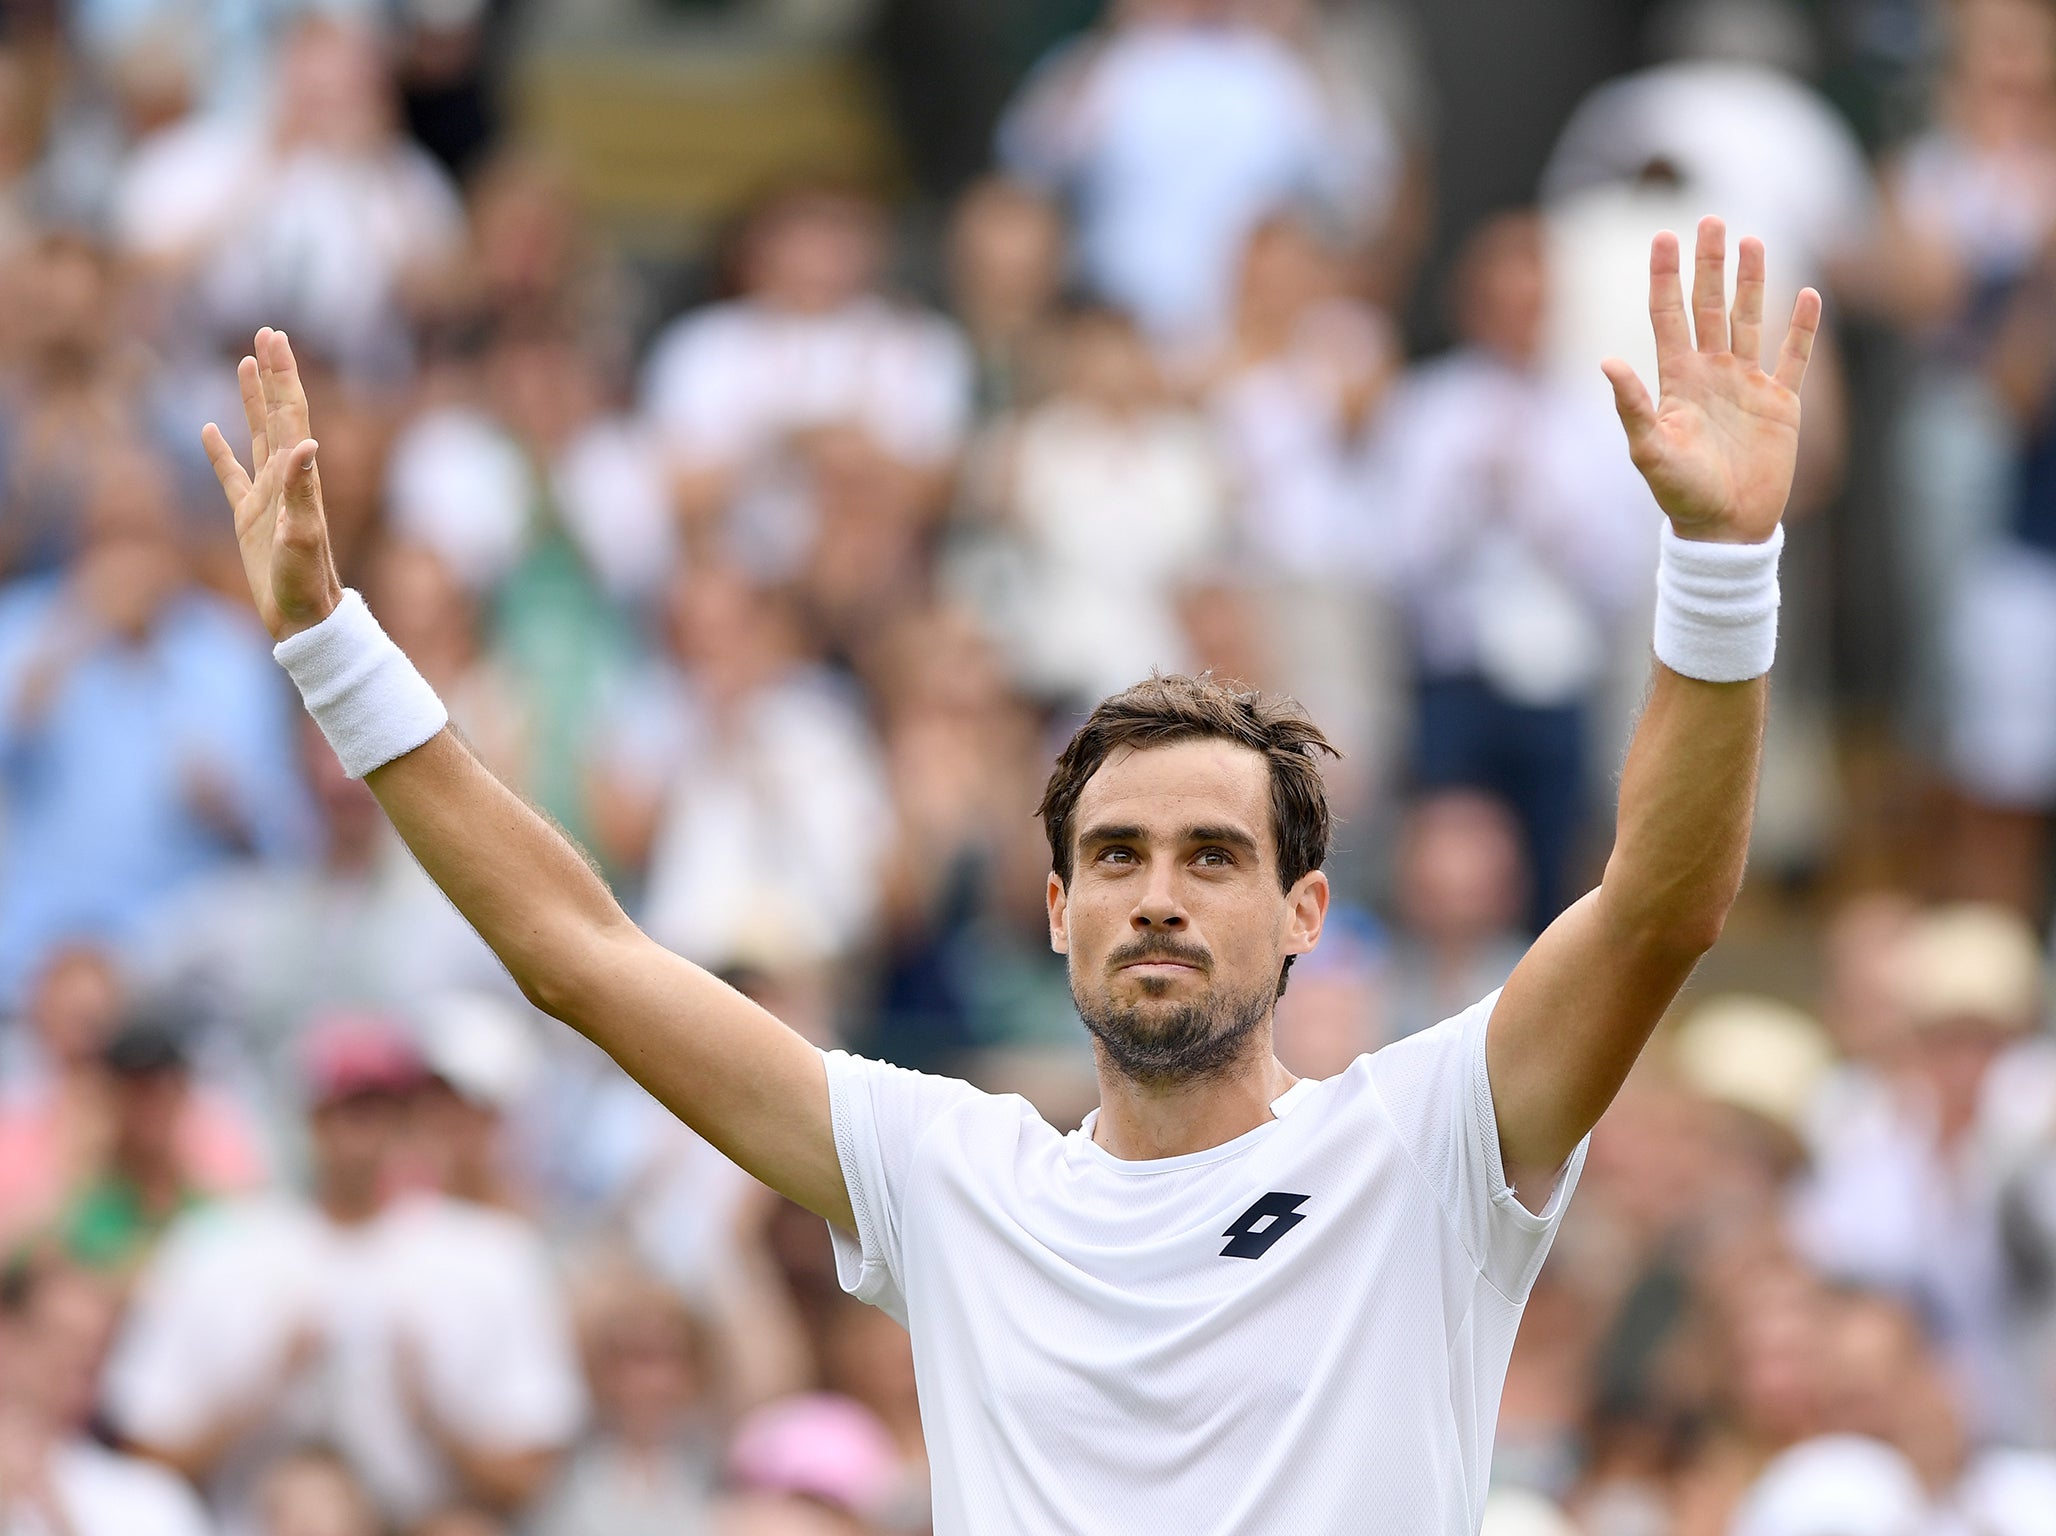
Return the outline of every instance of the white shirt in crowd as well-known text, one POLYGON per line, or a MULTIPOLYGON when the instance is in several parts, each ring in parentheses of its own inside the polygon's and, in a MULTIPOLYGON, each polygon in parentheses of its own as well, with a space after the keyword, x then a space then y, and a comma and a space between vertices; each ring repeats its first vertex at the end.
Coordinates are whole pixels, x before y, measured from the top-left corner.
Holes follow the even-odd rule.
POLYGON ((374 368, 390 366, 405 343, 398 310, 403 280, 452 255, 462 241, 464 211, 454 184, 426 152, 402 137, 378 151, 350 156, 312 147, 279 152, 261 120, 229 114, 196 116, 155 133, 138 147, 115 192, 113 219, 117 241, 128 255, 195 267, 200 291, 214 321, 240 327, 281 317, 346 362, 374 368))
POLYGON ((1467 348, 1412 371, 1395 391, 1382 423, 1380 458, 1389 578, 1411 614, 1418 664, 1433 676, 1479 673, 1510 699, 1537 706, 1568 703, 1587 693, 1606 668, 1612 621, 1644 588, 1654 557, 1659 518, 1648 492, 1620 447, 1618 423, 1544 375, 1522 372, 1479 350, 1467 348))
POLYGON ((803 468, 782 450, 793 435, 823 427, 856 426, 893 459, 915 467, 940 467, 955 454, 969 423, 973 376, 970 351, 953 325, 940 317, 865 296, 827 314, 790 313, 748 300, 712 305, 675 321, 655 342, 643 384, 643 405, 673 461, 688 471, 723 470, 741 474, 730 526, 740 559, 761 577, 789 576, 804 560, 816 526, 803 468))
POLYGON ((1007 505, 1027 580, 996 619, 1030 687, 1095 700, 1126 688, 1154 667, 1187 671, 1193 662, 1176 606, 1181 586, 1206 573, 1228 550, 1230 487, 1205 421, 1190 411, 1165 407, 1121 418, 1060 398, 1029 412, 1014 439, 1007 505))
POLYGON ((836 1052, 827 1055, 835 1136, 859 1232, 833 1234, 842 1285, 910 1326, 933 1478, 935 1536, 1125 1536, 1147 1530, 1218 1536, 1375 1529, 1396 1536, 1434 1536, 1478 1528, 1501 1387, 1521 1312, 1584 1162, 1578 1148, 1542 1214, 1525 1209, 1504 1179, 1484 1047, 1496 993, 1451 1020, 1359 1060, 1336 1078, 1298 1083, 1271 1106, 1277 1118, 1211 1150, 1146 1162, 1117 1159, 1092 1140, 1093 1121, 1059 1135, 1023 1101, 836 1052))
POLYGON ((1071 192, 1077 206, 1079 256, 1090 285, 1166 340, 1212 335, 1227 312, 1233 273, 1251 229, 1278 208, 1310 202, 1358 217, 1389 202, 1399 162, 1389 127, 1367 114, 1336 111, 1312 70, 1276 36, 1254 25, 1137 25, 1059 53, 1038 69, 1000 126, 999 154, 1010 174, 1071 192))
POLYGON ((151 1462, 118 1454, 89 1441, 75 1440, 53 1450, 48 1477, 63 1523, 54 1525, 42 1512, 0 1494, 0 1536, 209 1536, 212 1529, 200 1501, 182 1479, 151 1462))
POLYGON ((300 1442, 326 1441, 347 1458, 387 1515, 403 1525, 423 1517, 453 1492, 449 1471, 413 1420, 403 1373, 411 1356, 423 1395, 440 1422, 467 1441, 506 1452, 568 1446, 584 1417, 583 1386, 570 1318, 544 1245, 535 1231, 508 1214, 431 1195, 404 1197, 367 1224, 340 1227, 310 1205, 271 1197, 202 1210, 178 1222, 143 1275, 105 1377, 108 1411, 121 1432, 145 1443, 188 1443, 232 1412, 264 1399, 303 1337, 313 1342, 311 1358, 283 1390, 278 1412, 229 1455, 210 1491, 236 1531, 246 1531, 253 1480, 269 1457, 300 1442))
POLYGON ((629 603, 651 597, 676 559, 675 523, 661 444, 645 423, 628 417, 599 416, 578 429, 547 465, 537 466, 527 449, 492 414, 470 405, 448 405, 415 415, 396 438, 386 467, 388 516, 395 530, 435 551, 470 589, 485 593, 509 575, 545 529, 545 502, 611 598, 629 603))
POLYGON ((663 794, 664 804, 650 855, 640 921, 657 940, 711 970, 779 959, 812 962, 843 954, 867 935, 877 909, 894 817, 880 747, 859 705, 823 673, 803 669, 766 685, 719 717, 688 677, 670 668, 652 667, 622 689, 601 754, 608 770, 663 794))

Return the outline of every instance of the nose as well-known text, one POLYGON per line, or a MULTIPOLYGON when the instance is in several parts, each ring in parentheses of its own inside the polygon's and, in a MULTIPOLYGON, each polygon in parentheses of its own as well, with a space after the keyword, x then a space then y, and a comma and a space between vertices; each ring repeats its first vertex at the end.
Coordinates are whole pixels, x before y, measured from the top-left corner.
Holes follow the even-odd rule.
POLYGON ((1158 931, 1180 931, 1188 926, 1188 919, 1173 888, 1169 872, 1159 868, 1153 875, 1131 914, 1131 927, 1137 932, 1158 931))

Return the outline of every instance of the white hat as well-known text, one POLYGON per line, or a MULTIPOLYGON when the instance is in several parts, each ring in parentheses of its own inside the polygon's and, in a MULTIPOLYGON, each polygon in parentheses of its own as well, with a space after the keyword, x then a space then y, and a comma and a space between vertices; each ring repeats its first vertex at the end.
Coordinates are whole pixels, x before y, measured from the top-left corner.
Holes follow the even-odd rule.
POLYGON ((1853 1435, 1834 1435, 1803 1442, 1776 1457, 1746 1493, 1729 1528, 1729 1536, 1920 1536, 1931 1527, 1933 1512, 1913 1466, 1899 1452, 1881 1441, 1853 1435))
POLYGON ((2012 909, 1995 904, 1965 903, 1938 908, 1919 916, 1904 948, 1901 976, 1906 1006, 1916 1027, 1972 1018, 2014 1031, 2035 1025, 2042 1000, 2043 958, 2031 926, 2012 909))
POLYGON ((1818 1087, 1834 1063, 1834 1051, 1823 1029, 1803 1010, 1769 997, 1739 993, 1713 997, 1692 1010, 1671 1042, 1671 1059, 1685 1084, 1703 1098, 1748 1110, 1797 1135, 1818 1087))
POLYGON ((1505 1487, 1492 1490, 1486 1501, 1479 1536, 1579 1536, 1578 1529, 1556 1504, 1540 1494, 1527 1489, 1505 1487))
POLYGON ((532 1089, 544 1069, 540 1050, 531 1030, 510 1004, 485 992, 453 991, 434 996, 421 1010, 423 1054, 429 1070, 462 1098, 480 1106, 503 1111, 513 1107, 532 1089))

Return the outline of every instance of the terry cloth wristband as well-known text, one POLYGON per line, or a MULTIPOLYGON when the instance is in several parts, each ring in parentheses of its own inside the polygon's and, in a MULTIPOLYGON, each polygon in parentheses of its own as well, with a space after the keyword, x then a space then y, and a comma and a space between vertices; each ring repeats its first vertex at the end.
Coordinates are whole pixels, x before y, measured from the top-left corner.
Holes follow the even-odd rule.
POLYGON ((1661 535, 1654 642, 1656 658, 1681 675, 1710 682, 1736 682, 1760 677, 1769 671, 1775 655, 1779 601, 1778 564, 1785 537, 1782 525, 1764 543, 1740 544, 1688 540, 1678 536, 1666 519, 1661 535))
POLYGON ((347 589, 335 610, 321 622, 276 644, 273 654, 298 687, 307 709, 335 751, 349 777, 356 779, 425 743, 447 725, 449 715, 435 692, 381 627, 355 589, 347 589))

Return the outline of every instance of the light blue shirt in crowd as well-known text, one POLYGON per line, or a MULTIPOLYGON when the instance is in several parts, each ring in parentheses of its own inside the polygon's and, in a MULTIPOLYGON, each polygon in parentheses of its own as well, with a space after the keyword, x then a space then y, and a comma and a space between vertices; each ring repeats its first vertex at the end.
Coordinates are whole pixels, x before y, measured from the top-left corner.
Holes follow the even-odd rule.
POLYGON ((195 810, 188 787, 197 771, 216 780, 260 857, 289 857, 308 850, 313 823, 296 752, 296 704, 253 623, 213 597, 190 592, 172 600, 141 647, 101 639, 67 669, 39 719, 22 720, 22 687, 63 621, 64 588, 56 579, 36 579, 0 589, 0 1001, 11 1005, 52 946, 72 938, 104 939, 118 946, 180 886, 236 857, 237 849, 195 810))

